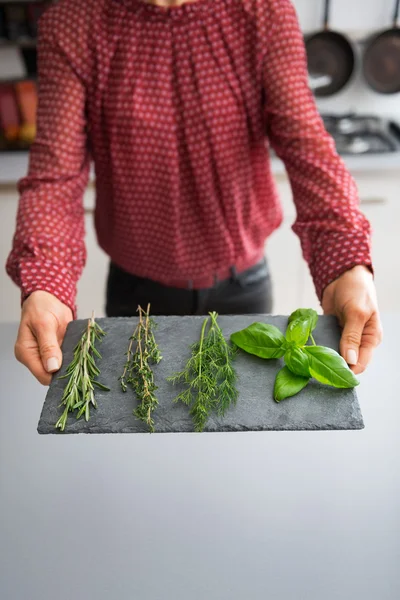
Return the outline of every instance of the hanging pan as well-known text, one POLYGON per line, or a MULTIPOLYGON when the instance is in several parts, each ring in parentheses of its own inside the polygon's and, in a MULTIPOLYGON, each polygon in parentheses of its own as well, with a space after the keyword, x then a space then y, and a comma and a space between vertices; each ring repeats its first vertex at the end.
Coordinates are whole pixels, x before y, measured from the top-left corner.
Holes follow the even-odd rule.
POLYGON ((384 31, 379 34, 369 41, 363 57, 363 70, 364 76, 367 82, 372 89, 382 94, 394 94, 400 92, 400 37, 399 12, 400 0, 396 0, 395 5, 395 10, 393 22, 393 28, 384 31))
POLYGON ((319 97, 324 97, 333 95, 343 89, 352 77, 355 66, 355 54, 352 45, 346 37, 340 33, 329 29, 330 0, 325 0, 324 21, 324 29, 305 38, 305 42, 308 64, 308 70, 311 76, 323 76, 329 78, 329 83, 314 90, 314 94, 319 97))

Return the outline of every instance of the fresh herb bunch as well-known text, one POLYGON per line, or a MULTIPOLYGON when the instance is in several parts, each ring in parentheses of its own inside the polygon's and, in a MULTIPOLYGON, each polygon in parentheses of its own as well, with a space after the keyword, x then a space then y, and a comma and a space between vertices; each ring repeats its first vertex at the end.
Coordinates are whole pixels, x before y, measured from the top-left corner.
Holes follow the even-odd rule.
POLYGON ((78 410, 77 420, 84 415, 87 422, 90 417, 90 405, 97 407, 94 390, 96 386, 105 391, 109 391, 109 388, 100 383, 96 379, 100 373, 95 361, 95 357, 101 360, 101 356, 95 346, 96 341, 101 342, 103 338, 106 334, 95 320, 93 315, 89 320, 87 326, 74 350, 74 356, 72 361, 68 367, 65 375, 59 378, 61 379, 70 378, 64 391, 60 406, 64 405, 66 408, 54 427, 64 431, 67 423, 68 413, 78 410))
POLYGON ((237 350, 229 346, 217 321, 219 315, 215 312, 211 312, 209 316, 203 321, 200 340, 191 346, 191 356, 183 371, 179 372, 167 379, 173 383, 184 383, 188 386, 175 398, 174 402, 180 401, 190 407, 190 413, 193 419, 195 431, 199 432, 203 431, 211 411, 216 410, 219 416, 223 416, 231 405, 237 403, 238 391, 236 387, 236 373, 232 363, 237 350))
POLYGON ((231 339, 234 344, 245 351, 265 359, 277 359, 283 357, 286 365, 278 373, 275 381, 274 392, 274 399, 278 402, 299 393, 308 383, 312 377, 321 383, 338 388, 353 388, 360 383, 342 357, 333 349, 316 345, 312 332, 315 328, 318 320, 316 311, 309 309, 299 309, 290 315, 285 337, 277 327, 261 323, 255 323, 247 328, 232 335, 231 339), (312 345, 307 345, 310 340, 312 345))
POLYGON ((150 317, 150 303, 145 312, 139 305, 138 309, 139 315, 139 322, 136 329, 130 339, 128 350, 126 354, 127 358, 122 376, 120 378, 122 390, 126 393, 129 383, 140 401, 139 405, 134 411, 134 415, 148 426, 150 432, 154 432, 154 421, 152 415, 158 404, 157 398, 155 394, 157 387, 154 380, 154 376, 151 364, 157 364, 161 361, 162 357, 155 339, 154 332, 156 325, 150 317), (135 351, 133 351, 133 344, 136 343, 135 351))

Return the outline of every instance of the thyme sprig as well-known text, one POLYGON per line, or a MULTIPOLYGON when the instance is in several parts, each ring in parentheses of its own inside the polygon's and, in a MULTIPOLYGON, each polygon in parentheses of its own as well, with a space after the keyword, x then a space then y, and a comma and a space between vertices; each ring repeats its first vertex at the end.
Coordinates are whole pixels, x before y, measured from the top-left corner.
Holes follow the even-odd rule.
POLYGON ((236 404, 238 393, 236 385, 237 377, 233 364, 236 348, 229 346, 217 321, 219 315, 215 312, 211 312, 202 325, 200 340, 191 346, 191 356, 186 365, 184 370, 175 374, 167 379, 175 384, 185 382, 186 388, 175 398, 174 402, 181 402, 190 407, 190 413, 193 419, 195 431, 199 432, 203 431, 211 412, 215 410, 219 416, 223 416, 232 404, 236 404))
POLYGON ((138 308, 139 316, 139 322, 133 334, 130 339, 128 350, 126 354, 127 357, 122 376, 120 378, 122 390, 126 392, 130 384, 140 402, 137 408, 133 411, 135 416, 146 424, 151 432, 155 432, 153 414, 158 404, 158 400, 155 394, 157 389, 152 368, 152 364, 157 364, 161 361, 162 357, 155 339, 154 331, 156 327, 155 322, 150 317, 150 303, 146 311, 139 306, 138 308), (135 350, 132 349, 136 342, 135 350))
POLYGON ((89 320, 87 326, 75 348, 72 362, 70 363, 64 376, 59 379, 69 379, 64 391, 60 406, 66 406, 55 427, 64 432, 68 417, 68 413, 77 410, 77 420, 84 415, 87 422, 90 417, 90 404, 97 409, 97 403, 95 397, 95 386, 105 391, 109 391, 109 388, 100 383, 95 379, 100 375, 100 371, 95 362, 95 357, 101 360, 101 356, 95 346, 96 341, 100 342, 106 334, 96 321, 93 314, 89 320))

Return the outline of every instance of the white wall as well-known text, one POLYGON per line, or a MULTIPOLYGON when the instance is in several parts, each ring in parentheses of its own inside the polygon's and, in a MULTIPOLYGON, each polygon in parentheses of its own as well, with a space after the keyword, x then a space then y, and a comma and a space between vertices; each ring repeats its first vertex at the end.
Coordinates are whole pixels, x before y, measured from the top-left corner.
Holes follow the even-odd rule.
MULTIPOLYGON (((384 28, 390 24, 393 16, 395 4, 395 0, 331 0, 331 17, 330 19, 332 27, 342 29, 348 32, 364 33, 379 28, 384 28)), ((323 16, 324 0, 292 0, 297 10, 302 27, 306 31, 311 31, 321 25, 323 16)))
MULTIPOLYGON (((362 51, 362 43, 373 33, 391 26, 394 12, 395 0, 331 0, 331 15, 330 24, 332 28, 348 35, 357 42, 357 53, 360 62, 362 51)), ((343 91, 328 99, 318 100, 319 109, 323 112, 332 112, 336 113, 350 111, 379 114, 400 120, 400 95, 386 96, 374 93, 364 83, 359 64, 353 79, 343 91)), ((323 16, 324 0, 292 0, 296 8, 303 31, 311 32, 321 27, 323 16)))

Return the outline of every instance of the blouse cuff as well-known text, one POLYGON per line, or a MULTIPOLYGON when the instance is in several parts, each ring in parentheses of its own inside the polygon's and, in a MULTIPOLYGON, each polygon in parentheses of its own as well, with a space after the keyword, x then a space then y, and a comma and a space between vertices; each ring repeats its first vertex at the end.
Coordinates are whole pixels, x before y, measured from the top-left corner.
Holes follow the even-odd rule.
POLYGON ((73 314, 73 318, 77 319, 76 294, 76 282, 71 276, 67 268, 58 266, 53 264, 39 267, 32 262, 32 264, 25 263, 20 272, 21 280, 21 301, 24 302, 34 291, 44 291, 53 295, 64 304, 70 308, 73 314))
POLYGON ((330 241, 328 245, 315 251, 311 262, 310 269, 319 301, 322 302, 323 292, 328 285, 338 278, 345 272, 356 266, 361 265, 365 266, 374 274, 372 263, 369 237, 363 232, 352 232, 351 238, 341 235, 337 235, 330 241))

